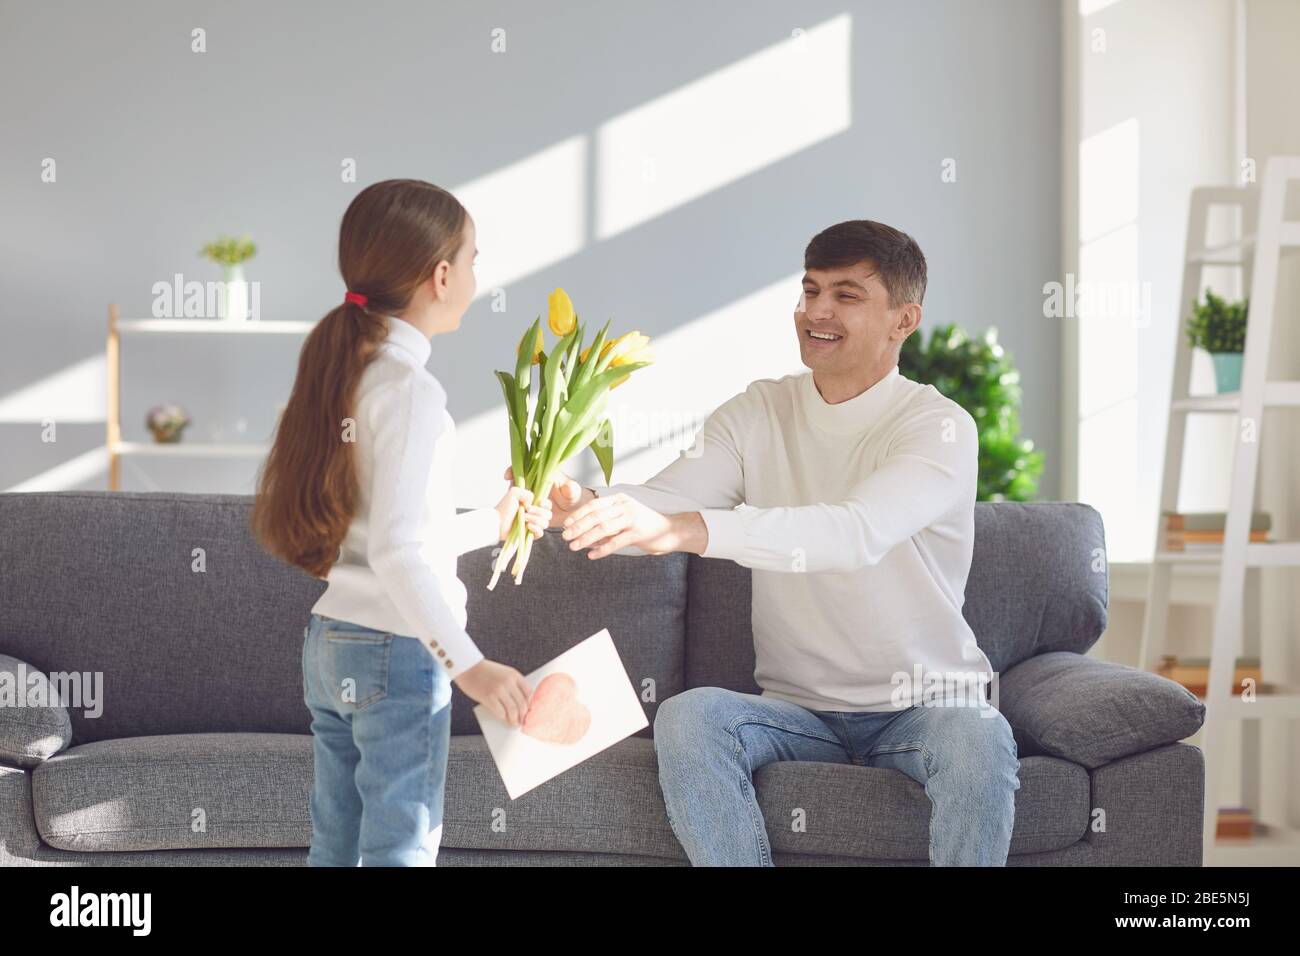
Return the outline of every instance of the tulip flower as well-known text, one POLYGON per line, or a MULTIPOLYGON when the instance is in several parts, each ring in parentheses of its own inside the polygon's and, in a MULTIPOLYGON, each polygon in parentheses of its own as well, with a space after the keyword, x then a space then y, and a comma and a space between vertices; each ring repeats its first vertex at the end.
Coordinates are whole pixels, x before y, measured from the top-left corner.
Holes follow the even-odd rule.
MULTIPOLYGON (((549 296, 547 325, 560 339, 548 354, 544 351, 544 338, 540 315, 518 343, 515 373, 496 372, 506 401, 511 453, 511 466, 515 484, 531 491, 536 502, 550 495, 554 473, 567 460, 590 446, 609 484, 613 467, 612 429, 605 411, 609 392, 632 373, 654 361, 648 338, 637 331, 609 340, 609 323, 584 347, 584 326, 579 323, 568 295, 558 288, 549 296), (538 388, 533 396, 531 366, 538 365, 538 388)), ((520 509, 495 563, 488 588, 492 590, 513 556, 515 562, 511 572, 517 585, 521 582, 533 539, 520 509)))
MULTIPOLYGON (((542 330, 538 326, 536 333, 533 348, 531 354, 531 360, 530 364, 538 365, 543 357, 544 341, 544 336, 542 330)), ((522 354, 523 347, 527 339, 526 335, 517 348, 517 354, 522 354)))
POLYGON ((558 337, 563 337, 572 332, 576 323, 576 315, 570 298, 562 288, 556 288, 548 298, 548 325, 552 333, 558 337))
MULTIPOLYGON (((602 352, 602 358, 606 352, 612 353, 607 367, 612 368, 624 366, 636 362, 648 364, 655 360, 652 351, 648 348, 649 338, 638 331, 628 333, 609 345, 602 352)), ((610 384, 611 390, 624 382, 629 376, 625 375, 610 384)))

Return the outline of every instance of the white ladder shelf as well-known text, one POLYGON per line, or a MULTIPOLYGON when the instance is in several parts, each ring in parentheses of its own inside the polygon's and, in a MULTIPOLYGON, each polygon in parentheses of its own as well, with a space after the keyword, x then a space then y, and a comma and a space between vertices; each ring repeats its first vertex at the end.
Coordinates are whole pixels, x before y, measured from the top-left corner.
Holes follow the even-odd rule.
POLYGON ((1275 407, 1300 407, 1300 381, 1266 380, 1275 311, 1280 256, 1300 249, 1300 222, 1284 220, 1287 183, 1300 180, 1300 157, 1270 157, 1260 187, 1201 187, 1192 191, 1182 289, 1176 326, 1175 360, 1154 557, 1151 568, 1138 666, 1147 671, 1165 647, 1172 572, 1177 565, 1216 565, 1219 573, 1202 742, 1206 776, 1203 833, 1204 863, 1300 863, 1300 829, 1275 825, 1270 833, 1239 848, 1216 841, 1220 776, 1225 763, 1226 722, 1300 718, 1300 693, 1260 694, 1252 701, 1243 700, 1232 691, 1236 657, 1242 645, 1246 568, 1300 566, 1300 542, 1249 543, 1248 532, 1255 501, 1264 409, 1275 407), (1193 412, 1237 415, 1224 546, 1218 553, 1164 551, 1163 511, 1177 511, 1187 419, 1193 412), (1233 265, 1244 269, 1242 288, 1249 288, 1249 311, 1240 392, 1207 396, 1188 396, 1193 348, 1187 342, 1184 323, 1199 297, 1204 266, 1233 265), (1212 247, 1205 246, 1209 206, 1236 206, 1241 208, 1242 239, 1212 247))

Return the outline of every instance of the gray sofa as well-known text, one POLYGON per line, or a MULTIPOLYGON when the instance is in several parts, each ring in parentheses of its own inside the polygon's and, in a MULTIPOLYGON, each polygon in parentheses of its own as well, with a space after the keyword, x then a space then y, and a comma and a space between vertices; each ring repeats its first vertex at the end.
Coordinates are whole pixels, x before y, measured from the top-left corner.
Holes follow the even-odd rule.
MULTIPOLYGON (((302 693, 301 642, 310 608, 325 585, 263 554, 249 536, 249 496, 149 493, 59 492, 0 495, 0 689, 25 674, 26 698, 0 703, 0 865, 303 865, 309 842, 312 741, 302 693), (50 674, 63 701, 41 707, 35 689, 50 674)), ((1011 865, 1200 865, 1203 756, 1182 741, 1200 727, 1204 708, 1192 694, 1164 679, 1083 656, 1106 625, 1107 585, 1101 517, 1085 504, 980 503, 964 613, 1000 676, 999 705, 1016 732, 1021 762, 1011 865)), ((552 533, 536 545, 524 584, 486 591, 491 549, 464 555, 459 570, 468 587, 470 630, 488 655, 529 671, 604 626, 609 628, 646 706, 651 727, 513 802, 504 791, 466 700, 456 691, 441 864, 686 864, 665 816, 651 737, 656 703, 693 686, 718 686, 754 693, 748 571, 736 565, 681 555, 587 560, 552 533)), ((893 769, 781 762, 758 772, 755 788, 768 821, 789 821, 793 806, 807 811, 806 832, 769 825, 777 865, 926 865, 930 806, 921 786, 893 769)))

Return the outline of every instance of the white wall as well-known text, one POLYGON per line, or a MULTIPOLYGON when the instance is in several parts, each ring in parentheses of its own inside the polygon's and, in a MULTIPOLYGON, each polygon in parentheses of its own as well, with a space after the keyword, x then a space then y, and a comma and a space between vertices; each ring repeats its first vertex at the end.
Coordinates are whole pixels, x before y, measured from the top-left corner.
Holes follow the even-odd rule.
MULTIPOLYGON (((426 178, 462 193, 479 226, 481 296, 456 335, 435 339, 430 368, 445 384, 462 435, 461 504, 494 498, 508 455, 495 369, 507 365, 515 342, 557 284, 566 286, 583 316, 654 336, 662 361, 615 392, 617 480, 645 478, 686 444, 693 422, 751 380, 799 368, 790 322, 805 243, 818 229, 850 217, 880 218, 915 235, 930 261, 925 326, 955 321, 976 333, 995 323, 1023 375, 1023 432, 1048 453, 1042 497, 1056 497, 1059 327, 1041 320, 1040 285, 1059 271, 1058 8, 1035 0, 864 2, 832 0, 630 4, 373 0, 366 3, 137 0, 130 5, 0 0, 0 289, 0 442, 0 487, 104 487, 104 312, 114 300, 128 317, 149 313, 152 285, 177 273, 208 280, 220 275, 194 253, 220 231, 250 232, 262 247, 247 276, 261 283, 263 318, 317 319, 343 296, 334 261, 339 216, 363 185, 396 175, 426 178), (666 443, 637 453, 629 439, 663 424, 666 443), (58 183, 40 182, 42 158, 57 159, 58 183), (58 444, 40 441, 45 417, 59 421, 58 444), (191 53, 191 29, 207 29, 207 53, 191 53), (357 160, 358 183, 339 181, 344 157, 357 160), (507 292, 505 313, 491 311, 493 286, 507 292), (957 182, 940 180, 945 158, 957 160, 957 182), (491 49, 495 28, 505 29, 506 51, 491 49)), ((266 439, 296 369, 296 342, 129 341, 125 346, 124 437, 145 439, 144 409, 163 400, 181 401, 196 419, 186 440, 266 439)), ((254 465, 150 465, 124 473, 125 488, 251 492, 254 465)))
MULTIPOLYGON (((1092 97, 1097 129, 1119 116, 1164 108, 1168 130, 1139 153, 1137 232, 1140 278, 1159 283, 1152 324, 1139 335, 1138 402, 1142 438, 1137 445, 1138 493, 1127 498, 1119 491, 1093 499, 1107 517, 1107 538, 1112 550, 1110 621, 1094 655, 1126 664, 1136 665, 1146 591, 1146 562, 1151 550, 1172 363, 1173 324, 1186 220, 1186 192, 1179 198, 1163 186, 1149 205, 1147 181, 1153 177, 1171 180, 1181 191, 1201 183, 1238 181, 1241 158, 1254 158, 1261 174, 1268 155, 1300 155, 1300 116, 1295 109, 1295 91, 1299 89, 1300 4, 1290 0, 1244 0, 1245 41, 1239 46, 1237 0, 1173 3, 1169 0, 1119 0, 1065 27, 1077 29, 1077 68, 1065 78, 1092 97), (1083 46, 1094 23, 1107 29, 1108 39, 1144 29, 1142 55, 1129 51, 1118 85, 1106 78, 1114 63, 1092 59, 1083 46), (1237 106, 1237 49, 1245 52, 1243 118, 1237 106), (1109 518, 1140 511, 1136 527, 1126 535, 1109 518), (1118 539, 1132 563, 1125 565, 1114 549, 1118 539), (1187 101, 1187 90, 1198 91, 1204 105, 1187 101), (1171 43, 1187 44, 1183 56, 1168 48, 1171 43), (1154 237, 1163 247, 1151 249, 1142 237, 1154 237)), ((1246 621, 1258 620, 1266 681, 1294 687, 1300 680, 1300 596, 1293 568, 1264 571, 1256 584, 1259 607, 1246 621)), ((1300 483, 1296 482, 1297 419, 1292 411, 1271 411, 1265 417, 1258 501, 1273 514, 1278 538, 1300 536, 1300 483)), ((1230 416, 1191 417, 1179 506, 1188 510, 1225 510, 1232 435, 1230 416)), ((1283 722, 1255 722, 1244 729, 1260 733, 1263 771, 1259 811, 1265 821, 1295 825, 1300 818, 1300 735, 1283 722)), ((1204 657, 1211 641, 1218 577, 1190 569, 1176 571, 1167 652, 1204 657)), ((1293 327, 1300 310, 1300 260, 1284 260, 1269 377, 1300 379, 1300 336, 1293 327)), ((1243 800, 1240 724, 1231 735, 1229 759, 1215 796, 1219 806, 1237 805, 1243 800)), ((1086 429, 1080 429, 1080 488, 1105 489, 1103 478, 1087 478, 1088 469, 1112 468, 1114 460, 1102 450, 1085 452, 1086 429)), ((1192 391, 1212 391, 1213 377, 1205 355, 1195 352, 1192 391)), ((1207 273, 1207 284, 1244 294, 1230 270, 1207 273)), ((1107 384, 1112 367, 1094 363, 1095 379, 1107 384)), ((1290 218, 1300 218, 1300 196, 1291 197, 1290 218)), ((1101 334, 1084 324, 1080 335, 1101 334)), ((1070 11, 1079 0, 1065 0, 1070 11)))
MULTIPOLYGON (((1128 309, 1087 311, 1074 323, 1078 389, 1076 419, 1078 454, 1074 484, 1078 499, 1099 508, 1105 521, 1111 562, 1148 561, 1153 548, 1170 387, 1190 189, 1197 185, 1233 181, 1233 0, 1081 0, 1065 4, 1076 16, 1073 54, 1077 59, 1077 229, 1072 243, 1079 285, 1109 286, 1134 296, 1128 309)), ((1215 480, 1217 452, 1229 438, 1222 421, 1197 420, 1189 433, 1182 507, 1190 510, 1213 509, 1217 493, 1226 496, 1226 485, 1215 480)), ((1193 370, 1193 391, 1212 390, 1208 359, 1193 370)), ((1211 276, 1217 290, 1225 277, 1211 276)))

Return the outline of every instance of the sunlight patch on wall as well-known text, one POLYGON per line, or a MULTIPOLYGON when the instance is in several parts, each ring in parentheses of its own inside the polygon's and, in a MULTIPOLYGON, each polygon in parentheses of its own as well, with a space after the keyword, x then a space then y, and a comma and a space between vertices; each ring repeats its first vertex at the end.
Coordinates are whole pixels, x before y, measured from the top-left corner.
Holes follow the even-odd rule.
POLYGON ((107 478, 108 456, 104 446, 87 450, 76 456, 4 490, 8 492, 30 492, 59 491, 79 488, 92 481, 107 489, 107 478))
POLYGON ((1081 17, 1086 17, 1098 12, 1121 1, 1119 0, 1079 0, 1078 5, 1078 12, 1081 17))
POLYGON ((82 423, 104 423, 107 388, 105 355, 93 355, 0 397, 0 423, 27 423, 38 424, 47 419, 57 422, 82 423))
POLYGON ((1085 243, 1095 239, 1114 229, 1134 222, 1138 219, 1139 155, 1138 119, 1130 118, 1083 140, 1080 145, 1079 160, 1079 239, 1085 243))
POLYGON ((476 299, 490 294, 493 290, 573 255, 585 246, 586 210, 587 136, 579 135, 562 141, 521 160, 452 189, 475 222, 479 254, 476 272, 478 283, 476 299))
POLYGON ((842 14, 757 52, 604 123, 597 132, 597 237, 609 238, 848 129, 851 123, 850 62, 850 15, 842 14))

